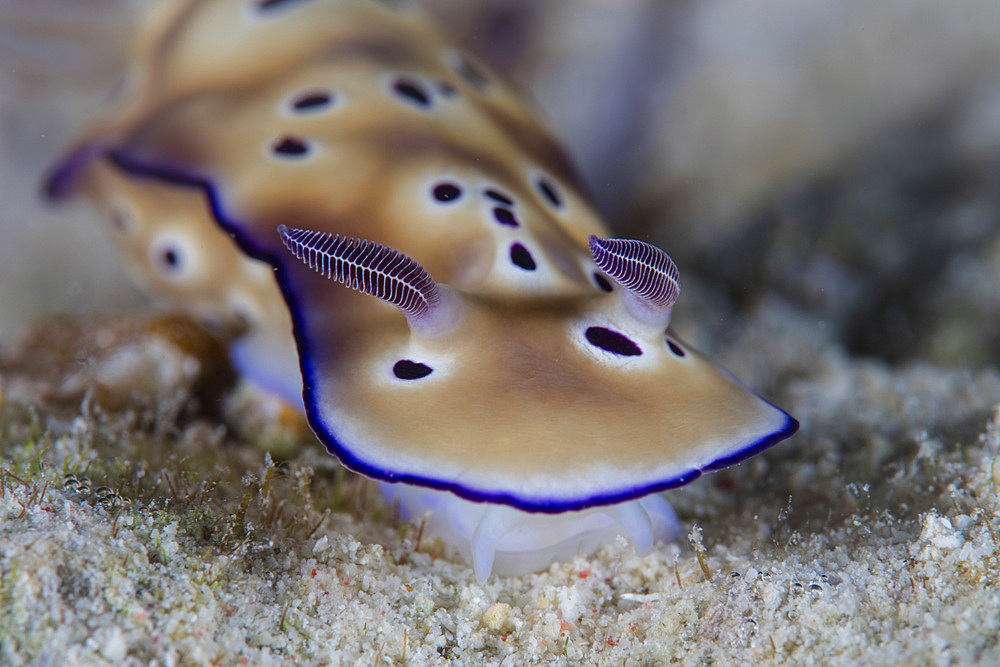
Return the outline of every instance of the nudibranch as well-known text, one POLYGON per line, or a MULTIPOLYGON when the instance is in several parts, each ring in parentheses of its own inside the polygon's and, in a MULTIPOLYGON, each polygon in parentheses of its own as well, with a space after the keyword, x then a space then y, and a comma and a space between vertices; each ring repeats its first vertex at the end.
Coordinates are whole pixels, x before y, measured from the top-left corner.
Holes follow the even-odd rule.
POLYGON ((676 520, 660 492, 740 461, 793 434, 798 424, 682 341, 668 327, 680 286, 677 269, 664 251, 637 240, 613 239, 585 197, 561 149, 532 113, 483 65, 445 40, 414 5, 370 0, 165 0, 157 4, 137 38, 120 100, 82 136, 49 176, 48 193, 58 199, 82 191, 104 214, 133 271, 151 291, 206 318, 243 327, 232 356, 239 371, 303 408, 320 441, 350 469, 377 480, 406 517, 428 516, 428 527, 465 554, 479 577, 536 570, 622 534, 642 553, 677 531, 676 520))

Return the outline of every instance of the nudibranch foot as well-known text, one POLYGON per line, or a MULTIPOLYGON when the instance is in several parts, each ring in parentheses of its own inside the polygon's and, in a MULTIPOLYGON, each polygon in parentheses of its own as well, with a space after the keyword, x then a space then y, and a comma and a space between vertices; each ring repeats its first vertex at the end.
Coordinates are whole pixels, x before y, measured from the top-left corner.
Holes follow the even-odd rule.
POLYGON ((673 510, 661 494, 652 494, 637 500, 557 514, 532 513, 497 504, 470 502, 450 493, 404 484, 380 483, 388 502, 399 505, 401 517, 408 521, 419 521, 426 518, 426 530, 457 550, 472 565, 478 581, 485 581, 490 575, 515 576, 547 569, 552 562, 590 554, 620 535, 630 539, 638 556, 649 555, 655 542, 676 540, 682 533, 673 510))

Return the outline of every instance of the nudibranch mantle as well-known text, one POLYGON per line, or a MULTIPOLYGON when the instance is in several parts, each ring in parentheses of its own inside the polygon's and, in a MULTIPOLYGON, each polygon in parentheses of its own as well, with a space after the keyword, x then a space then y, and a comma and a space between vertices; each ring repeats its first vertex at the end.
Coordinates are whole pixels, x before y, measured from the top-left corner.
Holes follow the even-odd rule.
POLYGON ((443 39, 415 7, 365 0, 168 0, 159 5, 137 40, 132 80, 119 104, 88 130, 54 171, 47 187, 54 198, 83 190, 106 214, 131 268, 148 288, 206 318, 238 324, 247 331, 232 354, 240 371, 303 407, 316 434, 347 467, 381 481, 409 516, 437 507, 437 530, 474 560, 478 575, 540 567, 578 548, 589 550, 612 534, 628 535, 640 551, 676 529, 668 506, 654 494, 745 458, 793 434, 798 424, 677 338, 667 326, 681 286, 676 268, 663 251, 638 241, 612 239, 584 196, 560 147, 519 100, 484 68, 443 39), (531 542, 547 532, 550 544, 532 553, 531 542))

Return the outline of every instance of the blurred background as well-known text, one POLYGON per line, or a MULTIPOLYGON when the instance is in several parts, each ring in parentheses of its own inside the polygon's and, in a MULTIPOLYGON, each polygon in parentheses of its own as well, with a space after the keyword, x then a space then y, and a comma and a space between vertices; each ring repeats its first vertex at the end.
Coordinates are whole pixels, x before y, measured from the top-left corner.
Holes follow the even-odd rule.
MULTIPOLYGON (((489 63, 530 98, 575 159, 593 197, 617 234, 646 239, 667 250, 681 267, 685 290, 676 325, 705 348, 722 347, 747 313, 764 309, 790 313, 820 341, 895 364, 920 359, 943 365, 976 367, 997 362, 1000 319, 1000 4, 995 0, 552 0, 424 0, 424 4, 454 38, 489 63)), ((121 47, 149 0, 0 0, 0 345, 47 312, 117 312, 150 307, 125 276, 102 226, 82 203, 51 209, 38 198, 40 179, 80 126, 98 112, 122 69, 121 47)))

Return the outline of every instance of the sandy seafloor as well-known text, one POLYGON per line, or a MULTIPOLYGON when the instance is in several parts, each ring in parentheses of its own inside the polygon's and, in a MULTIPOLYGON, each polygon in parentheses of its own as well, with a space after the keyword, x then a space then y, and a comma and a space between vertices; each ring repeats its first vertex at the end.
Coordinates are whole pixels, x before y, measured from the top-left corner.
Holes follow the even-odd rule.
MULTIPOLYGON (((667 663, 938 664, 1000 661, 997 529, 1000 437, 1000 376, 994 372, 943 371, 920 363, 895 370, 875 361, 850 361, 833 345, 815 345, 793 314, 763 307, 731 349, 734 355, 762 355, 790 376, 781 402, 803 422, 802 434, 749 462, 668 494, 690 533, 686 541, 658 546, 652 555, 638 559, 625 540, 537 574, 477 583, 469 568, 411 525, 400 524, 365 483, 348 477, 312 442, 271 469, 261 450, 184 404, 189 377, 169 369, 197 366, 178 337, 128 332, 104 353, 90 351, 86 368, 42 387, 16 372, 4 374, 4 478, 0 500, 0 596, 5 616, 0 628, 0 661, 5 663, 264 664, 281 662, 387 664, 660 664, 667 663), (67 404, 48 405, 33 394, 76 383, 82 373, 104 385, 90 393, 80 411, 67 404), (143 394, 128 384, 157 370, 163 385, 143 394), (141 406, 110 414, 94 402, 114 403, 124 395, 141 406)), ((256 441, 296 435, 293 423, 268 420, 272 433, 256 425, 256 441)), ((102 324, 95 339, 113 340, 122 332, 102 324)), ((244 403, 263 400, 228 397, 232 420, 244 403)))
POLYGON ((537 574, 478 583, 469 568, 416 526, 400 522, 368 483, 343 471, 288 410, 233 379, 218 341, 183 318, 152 316, 118 269, 96 219, 83 208, 47 211, 33 199, 39 174, 83 119, 99 107, 94 96, 116 68, 110 51, 61 77, 10 35, 11 7, 0 7, 0 51, 5 57, 2 127, 4 211, 0 231, 0 664, 876 664, 1000 664, 1000 469, 1000 346, 1000 129, 1000 19, 992 2, 857 5, 771 2, 733 18, 714 1, 673 8, 632 1, 611 16, 599 3, 499 3, 500 10, 461 10, 441 0, 431 3, 460 36, 535 94, 557 131, 568 140, 599 202, 623 233, 654 240, 674 255, 685 282, 675 321, 678 332, 802 422, 800 434, 749 461, 668 493, 687 537, 639 559, 625 540, 537 574), (612 83, 643 93, 587 98, 612 83), (68 309, 85 316, 50 319, 68 309))

